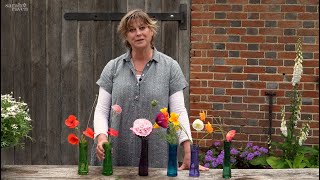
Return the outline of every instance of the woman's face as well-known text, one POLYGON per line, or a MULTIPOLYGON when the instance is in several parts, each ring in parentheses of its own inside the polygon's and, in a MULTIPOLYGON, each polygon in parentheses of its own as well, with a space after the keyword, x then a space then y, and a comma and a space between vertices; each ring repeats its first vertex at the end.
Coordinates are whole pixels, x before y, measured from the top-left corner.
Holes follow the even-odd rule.
POLYGON ((133 49, 142 49, 147 48, 151 46, 151 42, 153 35, 153 33, 151 29, 144 23, 139 19, 134 19, 136 20, 132 20, 127 33, 126 39, 133 49))

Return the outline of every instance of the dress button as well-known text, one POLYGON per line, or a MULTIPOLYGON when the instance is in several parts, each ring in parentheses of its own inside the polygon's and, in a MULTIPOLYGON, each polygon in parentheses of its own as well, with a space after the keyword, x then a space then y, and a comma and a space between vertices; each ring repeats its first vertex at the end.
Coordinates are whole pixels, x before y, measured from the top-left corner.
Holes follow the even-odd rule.
POLYGON ((146 65, 149 66, 149 63, 146 65))

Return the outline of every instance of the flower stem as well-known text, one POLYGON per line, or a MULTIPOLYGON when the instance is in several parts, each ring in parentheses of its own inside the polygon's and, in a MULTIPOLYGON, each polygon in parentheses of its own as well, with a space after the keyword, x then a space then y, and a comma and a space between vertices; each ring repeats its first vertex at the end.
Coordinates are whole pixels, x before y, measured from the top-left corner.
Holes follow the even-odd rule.
POLYGON ((88 128, 91 117, 94 107, 98 97, 97 93, 96 96, 92 106, 91 109, 90 113, 87 124, 87 128, 88 128))
POLYGON ((215 118, 213 118, 216 122, 218 124, 217 128, 219 129, 222 134, 223 140, 225 140, 225 135, 223 127, 223 123, 220 116, 219 115, 218 120, 215 118))
POLYGON ((184 132, 187 136, 191 143, 192 145, 193 143, 193 141, 189 136, 185 129, 182 125, 179 125, 184 132))
POLYGON ((208 133, 200 139, 199 143, 200 145, 200 141, 204 139, 204 138, 210 134, 212 133, 208 133))

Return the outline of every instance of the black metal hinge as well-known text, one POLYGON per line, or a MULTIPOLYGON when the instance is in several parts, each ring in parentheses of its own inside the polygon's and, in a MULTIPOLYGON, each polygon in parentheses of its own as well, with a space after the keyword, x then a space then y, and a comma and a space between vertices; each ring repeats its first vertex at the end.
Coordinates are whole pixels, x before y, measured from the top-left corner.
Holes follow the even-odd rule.
MULTIPOLYGON (((120 21, 121 19, 125 14, 126 13, 82 13, 78 12, 76 13, 65 13, 64 16, 65 20, 90 21, 120 21)), ((187 5, 185 4, 180 4, 180 12, 178 13, 148 13, 149 16, 159 21, 179 21, 179 26, 181 30, 186 30, 187 28, 187 5)))

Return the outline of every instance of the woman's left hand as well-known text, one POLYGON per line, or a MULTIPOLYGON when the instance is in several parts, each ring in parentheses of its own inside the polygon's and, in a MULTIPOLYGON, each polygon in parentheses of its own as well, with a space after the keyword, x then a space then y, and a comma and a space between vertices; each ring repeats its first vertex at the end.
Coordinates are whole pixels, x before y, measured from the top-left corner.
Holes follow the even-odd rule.
MULTIPOLYGON (((190 164, 189 166, 184 163, 182 163, 182 164, 179 168, 179 170, 189 170, 190 164)), ((199 165, 199 170, 202 171, 207 171, 210 169, 201 165, 199 165)))
MULTIPOLYGON (((183 161, 180 167, 179 166, 179 170, 186 170, 190 169, 190 163, 191 155, 190 146, 190 142, 188 141, 184 141, 182 145, 183 146, 184 154, 183 161)), ((199 170, 202 171, 207 171, 210 169, 205 167, 199 164, 199 170)))
MULTIPOLYGON (((182 164, 178 169, 179 170, 189 170, 190 168, 190 158, 191 154, 189 153, 188 153, 184 156, 182 164)), ((202 171, 206 171, 210 169, 201 165, 199 165, 199 170, 202 171)))

